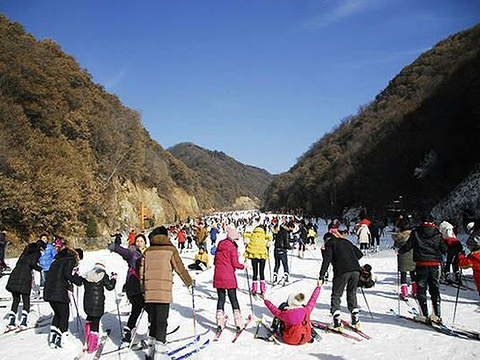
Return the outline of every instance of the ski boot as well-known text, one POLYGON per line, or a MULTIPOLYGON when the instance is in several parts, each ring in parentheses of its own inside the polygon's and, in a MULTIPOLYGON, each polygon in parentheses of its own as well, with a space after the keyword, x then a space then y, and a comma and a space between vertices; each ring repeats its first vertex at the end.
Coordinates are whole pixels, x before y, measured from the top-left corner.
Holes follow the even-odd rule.
POLYGON ((11 310, 8 314, 9 321, 6 327, 6 332, 14 330, 16 327, 16 318, 17 314, 12 311, 11 310))
POLYGON ((284 273, 284 274, 281 281, 283 287, 285 285, 289 282, 289 275, 288 273, 284 273))
POLYGON ((408 288, 407 284, 402 284, 401 287, 401 292, 400 296, 401 300, 406 300, 408 296, 408 288))
POLYGON ((260 283, 260 290, 261 294, 265 294, 266 290, 266 284, 264 280, 261 280, 260 283))
POLYGON ((22 314, 21 321, 18 327, 20 331, 21 330, 25 330, 28 326, 28 312, 24 310, 23 309, 22 314))
POLYGON ((411 296, 415 298, 416 298, 417 294, 417 284, 416 282, 412 282, 411 285, 411 296))
POLYGON ((51 329, 49 341, 49 347, 53 349, 62 347, 62 334, 60 330, 57 327, 53 326, 52 325, 51 329))
POLYGON ((279 274, 275 273, 273 275, 273 284, 276 284, 278 281, 278 275, 279 274))
POLYGON ((360 309, 356 308, 352 310, 351 315, 351 324, 356 330, 360 330, 361 322, 360 324, 359 315, 359 310, 360 309))
POLYGON ((258 283, 255 279, 252 283, 252 287, 251 291, 252 295, 256 295, 258 291, 258 283))
POLYGON ((216 320, 217 326, 215 338, 218 338, 225 327, 226 321, 225 315, 223 310, 217 310, 216 316, 216 320))
POLYGON ((341 321, 340 314, 341 314, 339 310, 338 310, 334 312, 333 317, 333 322, 331 326, 331 329, 337 332, 343 333, 344 332, 344 328, 342 323, 341 321))
POLYGON ((122 342, 126 343, 130 343, 132 339, 131 329, 128 327, 124 327, 123 330, 122 338, 122 342))
POLYGON ((87 348, 87 352, 89 353, 93 353, 94 352, 98 349, 99 343, 99 336, 98 332, 91 331, 88 338, 87 348))
POLYGON ((170 358, 167 353, 166 345, 164 342, 158 341, 156 340, 154 344, 154 358, 153 356, 152 360, 169 360, 170 358))
POLYGON ((236 329, 237 334, 241 329, 243 325, 243 321, 241 313, 239 309, 235 309, 233 312, 234 318, 234 322, 236 329))

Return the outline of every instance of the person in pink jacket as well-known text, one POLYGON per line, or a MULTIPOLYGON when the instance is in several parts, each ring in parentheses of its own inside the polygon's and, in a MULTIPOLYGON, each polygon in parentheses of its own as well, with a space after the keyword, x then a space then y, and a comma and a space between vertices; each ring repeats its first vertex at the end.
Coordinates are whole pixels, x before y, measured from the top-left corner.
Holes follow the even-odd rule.
POLYGON ((213 286, 217 289, 218 296, 216 317, 217 325, 217 333, 221 332, 225 326, 226 319, 224 311, 224 307, 227 293, 233 309, 234 322, 238 332, 242 325, 242 318, 236 293, 237 285, 237 281, 235 273, 235 269, 244 270, 244 265, 239 262, 238 258, 237 245, 235 241, 239 239, 239 232, 233 227, 226 227, 227 236, 225 240, 220 241, 217 247, 214 260, 215 267, 214 272, 213 286))
POLYGON ((302 293, 291 293, 286 303, 282 303, 278 308, 262 295, 265 305, 275 317, 273 325, 274 327, 274 332, 279 332, 284 343, 292 345, 301 345, 306 343, 312 341, 312 331, 310 319, 310 315, 314 308, 321 289, 321 285, 317 285, 306 305, 303 305, 306 296, 302 293))

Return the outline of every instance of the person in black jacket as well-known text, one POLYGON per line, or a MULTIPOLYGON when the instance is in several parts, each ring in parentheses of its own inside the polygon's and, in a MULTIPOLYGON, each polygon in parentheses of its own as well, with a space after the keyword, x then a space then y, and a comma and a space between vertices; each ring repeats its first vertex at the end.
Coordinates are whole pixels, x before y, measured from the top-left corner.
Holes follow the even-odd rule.
POLYGON ((12 293, 13 301, 10 313, 9 314, 9 322, 7 327, 10 331, 16 327, 15 322, 17 315, 16 315, 20 301, 20 297, 22 298, 23 306, 21 322, 19 326, 21 328, 26 328, 27 326, 28 315, 30 310, 30 295, 32 287, 32 270, 42 271, 42 268, 38 265, 38 261, 41 255, 41 251, 45 248, 45 243, 40 240, 35 243, 31 243, 26 246, 19 258, 11 274, 6 286, 7 290, 12 293))
POLYGON ((82 278, 77 274, 73 272, 74 268, 79 264, 79 257, 77 252, 69 248, 66 240, 58 239, 56 242, 59 251, 56 256, 50 267, 49 274, 46 280, 44 290, 44 300, 48 301, 54 312, 49 340, 50 347, 55 348, 62 347, 62 334, 68 330, 69 310, 69 297, 68 292, 71 287, 72 283, 78 286, 82 285, 82 278))
POLYGON ((359 317, 359 312, 356 295, 358 282, 361 269, 358 260, 363 257, 363 253, 345 237, 348 231, 347 227, 342 224, 336 229, 329 230, 335 236, 326 242, 325 247, 324 255, 319 275, 319 283, 323 284, 325 274, 331 262, 333 269, 333 282, 331 298, 331 307, 330 311, 333 317, 333 327, 339 331, 343 331, 343 328, 340 317, 341 312, 340 309, 341 300, 345 287, 347 287, 347 302, 348 308, 351 314, 351 322, 358 330, 360 326, 359 317))
POLYGON ((110 291, 115 288, 117 275, 113 272, 109 278, 106 274, 105 267, 102 263, 96 262, 94 268, 81 277, 85 289, 83 305, 87 317, 85 325, 85 342, 87 345, 87 352, 92 353, 98 349, 99 341, 99 330, 100 320, 104 313, 105 301, 104 288, 110 291))
POLYGON ((291 249, 289 241, 290 234, 294 229, 294 225, 292 221, 289 222, 281 224, 279 232, 275 235, 274 240, 274 262, 275 260, 274 268, 273 281, 275 284, 278 280, 278 271, 280 266, 280 262, 282 263, 284 272, 283 278, 283 282, 289 282, 289 273, 287 253, 288 250, 291 249))
POLYGON ((442 259, 442 254, 446 253, 448 248, 437 226, 435 225, 431 216, 428 215, 424 217, 423 222, 412 231, 407 241, 399 250, 399 254, 404 254, 413 248, 413 259, 416 263, 417 299, 422 314, 417 319, 424 321, 431 321, 441 323, 441 301, 439 288, 440 278, 440 266, 442 259), (426 294, 427 286, 431 297, 434 315, 429 317, 428 313, 427 298, 426 294))

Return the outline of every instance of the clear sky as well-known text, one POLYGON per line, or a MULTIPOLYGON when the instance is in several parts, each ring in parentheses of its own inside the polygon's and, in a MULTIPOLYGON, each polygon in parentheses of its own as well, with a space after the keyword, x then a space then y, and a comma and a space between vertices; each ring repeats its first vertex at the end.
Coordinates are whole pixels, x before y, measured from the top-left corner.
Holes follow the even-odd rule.
POLYGON ((181 142, 188 141, 213 150, 220 150, 244 163, 264 168, 273 173, 287 171, 305 151, 343 118, 357 112, 360 105, 370 102, 404 66, 445 37, 480 22, 480 0, 167 0, 0 0, 0 11, 13 21, 18 21, 37 38, 51 38, 93 75, 94 80, 119 97, 124 104, 140 112, 145 126, 153 138, 166 148, 181 142))

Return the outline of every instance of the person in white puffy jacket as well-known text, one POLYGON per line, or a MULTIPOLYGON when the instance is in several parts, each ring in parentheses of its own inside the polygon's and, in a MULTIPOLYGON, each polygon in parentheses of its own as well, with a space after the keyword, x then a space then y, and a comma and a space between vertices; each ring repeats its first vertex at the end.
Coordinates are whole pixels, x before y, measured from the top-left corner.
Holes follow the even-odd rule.
POLYGON ((369 228, 367 224, 363 223, 362 225, 361 223, 356 233, 358 237, 359 247, 360 245, 360 250, 367 250, 370 243, 371 238, 371 234, 369 228))

